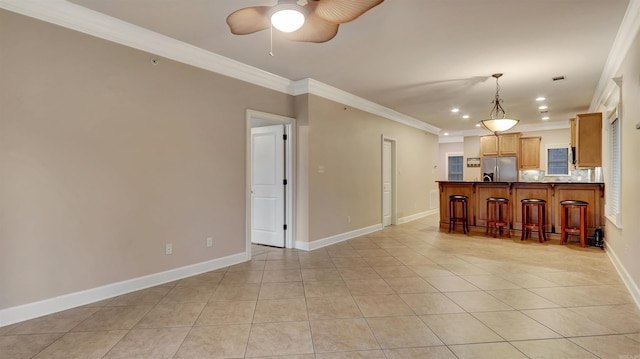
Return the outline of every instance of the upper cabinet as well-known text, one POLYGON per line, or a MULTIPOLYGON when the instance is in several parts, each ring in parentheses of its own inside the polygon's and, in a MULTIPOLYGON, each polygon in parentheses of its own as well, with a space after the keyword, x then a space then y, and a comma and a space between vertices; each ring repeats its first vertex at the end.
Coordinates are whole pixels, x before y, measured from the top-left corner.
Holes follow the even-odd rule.
POLYGON ((492 135, 484 136, 480 137, 481 147, 481 156, 498 156, 498 136, 492 135))
POLYGON ((575 119, 570 119, 571 135, 571 146, 574 154, 573 159, 573 163, 577 168, 602 167, 602 113, 578 114, 575 119))
POLYGON ((514 133, 510 134, 506 134, 498 136, 499 138, 499 155, 504 156, 517 156, 519 152, 520 138, 520 133, 514 133))
POLYGON ((520 133, 512 133, 508 134, 483 136, 480 138, 481 142, 481 156, 517 156, 519 151, 520 141, 520 133))
POLYGON ((519 161, 520 169, 526 170, 529 169, 540 169, 540 149, 541 137, 527 137, 525 138, 520 138, 520 154, 519 161))

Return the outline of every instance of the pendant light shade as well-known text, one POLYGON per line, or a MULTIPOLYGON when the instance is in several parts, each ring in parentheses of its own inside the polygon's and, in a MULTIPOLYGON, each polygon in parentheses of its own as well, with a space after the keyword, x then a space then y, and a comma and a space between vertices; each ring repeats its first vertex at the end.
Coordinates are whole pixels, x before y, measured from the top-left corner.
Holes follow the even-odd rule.
POLYGON ((519 121, 514 119, 502 118, 500 119, 489 119, 481 121, 482 126, 488 130, 495 133, 502 132, 506 131, 514 127, 519 121))
POLYGON ((512 119, 506 117, 506 113, 502 107, 501 104, 503 100, 499 97, 499 93, 500 87, 498 81, 498 79, 504 74, 500 73, 491 75, 496 79, 496 91, 494 100, 492 102, 494 105, 490 113, 490 119, 480 121, 483 127, 497 135, 500 131, 501 132, 507 131, 513 127, 518 124, 519 120, 512 119))

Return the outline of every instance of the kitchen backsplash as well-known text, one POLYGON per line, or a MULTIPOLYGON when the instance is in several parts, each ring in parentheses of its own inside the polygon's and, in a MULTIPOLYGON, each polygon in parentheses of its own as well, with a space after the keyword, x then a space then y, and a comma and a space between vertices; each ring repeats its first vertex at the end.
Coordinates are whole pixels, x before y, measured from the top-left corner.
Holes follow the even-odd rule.
POLYGON ((601 166, 593 169, 580 169, 570 170, 570 174, 567 176, 545 176, 545 170, 520 170, 520 181, 525 182, 540 182, 544 181, 551 182, 603 182, 601 166))

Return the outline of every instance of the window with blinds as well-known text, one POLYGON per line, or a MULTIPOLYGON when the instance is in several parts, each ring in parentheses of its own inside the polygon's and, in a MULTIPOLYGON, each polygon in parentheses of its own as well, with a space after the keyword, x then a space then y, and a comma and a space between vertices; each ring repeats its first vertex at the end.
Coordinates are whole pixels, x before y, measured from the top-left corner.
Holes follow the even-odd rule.
POLYGON ((568 148, 549 148, 547 156, 548 160, 548 164, 547 175, 568 175, 568 148))
POLYGON ((547 154, 546 171, 546 176, 565 176, 569 175, 569 149, 566 145, 562 144, 563 145, 546 145, 547 154))
POLYGON ((453 181, 459 181, 463 180, 463 156, 448 156, 448 180, 453 181))
POLYGON ((620 212, 620 190, 621 174, 620 151, 620 120, 617 118, 610 123, 609 135, 610 135, 609 141, 610 163, 609 169, 610 179, 609 183, 607 183, 609 190, 609 195, 607 201, 608 203, 609 215, 616 219, 617 225, 619 225, 618 219, 620 212))

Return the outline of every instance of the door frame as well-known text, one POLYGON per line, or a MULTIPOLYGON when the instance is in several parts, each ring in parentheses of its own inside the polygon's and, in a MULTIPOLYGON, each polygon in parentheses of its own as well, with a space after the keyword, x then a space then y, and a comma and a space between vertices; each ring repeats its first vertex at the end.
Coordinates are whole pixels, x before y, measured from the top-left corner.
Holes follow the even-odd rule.
POLYGON ((397 142, 396 138, 385 136, 384 133, 381 137, 381 193, 381 222, 384 226, 384 204, 383 206, 384 197, 384 143, 388 141, 391 145, 391 180, 392 184, 391 195, 391 225, 398 225, 397 212, 397 165, 396 152, 397 142))
POLYGON ((293 248, 295 245, 295 239, 294 235, 295 231, 295 186, 296 182, 294 177, 295 169, 295 139, 296 119, 279 115, 248 109, 246 111, 245 142, 246 146, 245 173, 245 233, 246 241, 245 246, 246 260, 251 260, 252 255, 251 250, 251 228, 252 216, 251 184, 252 172, 251 164, 252 159, 251 142, 251 128, 269 125, 284 125, 287 136, 287 140, 284 145, 285 155, 285 172, 287 179, 287 185, 285 189, 285 209, 286 207, 285 220, 287 227, 285 234, 285 248, 293 248))

